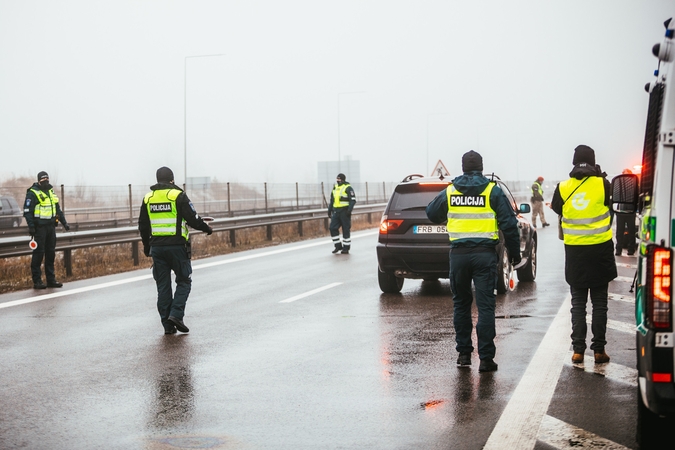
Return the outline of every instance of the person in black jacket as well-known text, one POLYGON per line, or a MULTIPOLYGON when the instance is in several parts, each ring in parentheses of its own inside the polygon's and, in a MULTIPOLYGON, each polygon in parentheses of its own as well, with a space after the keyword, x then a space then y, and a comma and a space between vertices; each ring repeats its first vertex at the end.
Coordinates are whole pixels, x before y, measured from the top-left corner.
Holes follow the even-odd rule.
POLYGON ((23 214, 28 226, 29 232, 38 246, 33 250, 31 262, 31 271, 34 289, 45 289, 49 287, 61 288, 63 284, 56 280, 54 267, 56 242, 56 226, 59 221, 67 232, 70 228, 60 207, 58 198, 54 192, 47 172, 42 171, 37 174, 38 181, 27 190, 23 214), (41 267, 43 259, 47 284, 42 283, 41 267))
POLYGON ((157 184, 150 187, 151 191, 144 198, 140 211, 138 223, 145 255, 153 257, 153 276, 156 282, 158 294, 157 308, 166 334, 175 334, 176 330, 186 333, 190 331, 183 321, 186 303, 191 289, 191 276, 192 270, 190 260, 188 226, 212 235, 212 228, 199 216, 187 195, 174 184, 173 172, 167 167, 160 167, 156 174, 157 184), (171 278, 171 271, 175 273, 176 287, 175 293, 172 293, 171 278))
POLYGON ((496 248, 499 242, 498 231, 502 231, 510 260, 514 266, 521 262, 520 247, 520 237, 516 216, 506 196, 499 186, 482 175, 483 164, 481 155, 472 150, 462 156, 462 175, 454 179, 451 185, 436 196, 426 208, 427 217, 434 223, 446 223, 450 240, 450 278, 454 309, 453 320, 456 333, 456 349, 459 353, 457 367, 470 367, 473 348, 471 337, 473 326, 471 312, 471 306, 473 301, 472 282, 475 286, 478 320, 476 326, 480 372, 496 371, 498 366, 494 361, 496 350, 494 339, 496 335, 495 320, 497 269, 498 258, 496 248))
POLYGON ((586 310, 589 294, 592 305, 592 321, 591 328, 593 336, 591 345, 596 363, 607 363, 610 359, 605 350, 608 303, 608 286, 610 281, 617 277, 617 270, 614 256, 611 224, 612 216, 610 193, 611 187, 606 175, 596 163, 594 150, 586 145, 580 145, 575 148, 572 164, 575 166, 569 174, 570 179, 558 184, 554 192, 550 207, 561 217, 565 248, 565 278, 570 287, 571 298, 572 344, 573 350, 572 363, 583 363, 586 346, 587 323, 586 310))

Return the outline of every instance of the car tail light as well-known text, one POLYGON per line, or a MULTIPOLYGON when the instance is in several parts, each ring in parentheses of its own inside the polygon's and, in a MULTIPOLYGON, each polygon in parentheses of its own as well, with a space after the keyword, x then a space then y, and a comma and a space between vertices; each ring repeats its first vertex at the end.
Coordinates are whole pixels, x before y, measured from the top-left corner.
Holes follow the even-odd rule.
POLYGON ((654 327, 660 329, 667 329, 671 327, 671 305, 672 251, 668 248, 653 245, 648 248, 647 263, 647 279, 644 281, 647 289, 647 306, 649 318, 654 327))
POLYGON ((668 383, 672 382, 672 374, 670 373, 653 373, 652 376, 652 381, 655 382, 668 383))
POLYGON ((399 228, 403 222, 403 220, 398 220, 388 219, 386 215, 381 219, 380 230, 380 234, 387 234, 391 231, 393 231, 399 228))

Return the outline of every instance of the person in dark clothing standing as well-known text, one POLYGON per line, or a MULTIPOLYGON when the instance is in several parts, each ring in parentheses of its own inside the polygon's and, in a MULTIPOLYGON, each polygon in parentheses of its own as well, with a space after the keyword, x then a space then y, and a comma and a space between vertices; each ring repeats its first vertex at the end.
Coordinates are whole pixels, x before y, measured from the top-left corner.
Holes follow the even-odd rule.
POLYGON ((168 167, 160 167, 156 174, 157 184, 151 186, 151 192, 145 195, 141 208, 138 222, 145 255, 153 258, 153 277, 156 282, 158 294, 157 308, 166 334, 175 334, 176 330, 186 333, 190 331, 184 323, 185 306, 191 289, 191 266, 189 248, 189 226, 212 235, 212 229, 198 214, 185 192, 175 185, 173 173, 168 167), (171 278, 171 271, 175 273, 176 287, 175 293, 172 293, 171 278))
POLYGON ((332 219, 329 227, 334 247, 333 253, 349 254, 351 243, 350 233, 351 225, 351 216, 356 200, 354 191, 350 184, 347 182, 344 174, 339 173, 336 178, 336 183, 332 191, 330 202, 328 208, 328 217, 332 219), (343 238, 341 242, 339 234, 340 227, 342 227, 343 238))
POLYGON ((462 156, 462 175, 454 179, 451 185, 436 196, 426 208, 427 217, 434 223, 446 223, 450 242, 450 278, 454 309, 453 319, 456 336, 456 349, 459 353, 457 367, 470 367, 473 348, 471 335, 473 329, 471 306, 473 301, 472 282, 475 286, 478 320, 476 326, 480 372, 496 371, 499 367, 494 361, 496 350, 494 339, 496 335, 495 316, 498 259, 496 248, 499 242, 499 229, 503 234, 510 261, 514 266, 521 262, 518 223, 514 212, 505 194, 496 184, 482 175, 483 164, 481 155, 472 150, 462 156))
MULTIPOLYGON (((616 247, 615 256, 621 256, 624 248, 625 250, 626 248, 628 256, 634 255, 636 250, 636 216, 635 212, 629 213, 623 213, 616 211, 616 247)), ((624 169, 623 174, 632 174, 631 169, 624 169)))
POLYGON ((575 148, 572 164, 574 165, 569 179, 558 184, 552 198, 551 207, 562 219, 561 223, 565 248, 565 279, 570 286, 571 298, 572 344, 573 350, 572 363, 583 363, 586 346, 587 323, 586 318, 586 306, 588 301, 589 291, 592 305, 592 322, 591 327, 593 336, 591 345, 596 363, 606 363, 610 359, 605 350, 608 303, 608 283, 618 276, 613 252, 611 203, 610 202, 610 184, 601 168, 596 163, 594 150, 586 145, 580 145, 575 148))
POLYGON ((44 289, 48 287, 60 288, 64 285, 56 280, 54 267, 56 240, 56 226, 59 221, 67 232, 70 228, 60 207, 58 198, 54 192, 47 172, 42 171, 37 174, 37 181, 27 191, 24 206, 23 215, 28 226, 29 232, 38 246, 32 251, 31 270, 34 289, 44 289), (42 283, 41 266, 44 258, 45 273, 47 284, 42 283))

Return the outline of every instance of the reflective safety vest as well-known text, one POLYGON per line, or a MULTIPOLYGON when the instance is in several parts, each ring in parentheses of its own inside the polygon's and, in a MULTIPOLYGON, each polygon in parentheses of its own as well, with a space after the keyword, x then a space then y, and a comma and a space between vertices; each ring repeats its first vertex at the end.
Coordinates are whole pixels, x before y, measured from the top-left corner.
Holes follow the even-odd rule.
POLYGON ((183 219, 178 223, 178 215, 176 205, 176 200, 178 196, 182 191, 177 189, 159 189, 151 192, 145 195, 144 202, 146 203, 151 226, 151 236, 175 236, 179 233, 188 241, 189 233, 186 221, 183 219))
POLYGON ((489 182, 487 186, 481 194, 477 195, 465 195, 455 189, 454 185, 450 185, 446 190, 448 206, 447 220, 447 230, 450 241, 458 239, 475 238, 498 240, 498 225, 495 212, 491 207, 489 198, 492 190, 495 186, 495 182, 489 182))
POLYGON ((335 184, 332 192, 333 200, 333 208, 339 208, 348 207, 350 198, 347 194, 347 189, 351 185, 348 183, 344 183, 341 185, 335 184))
POLYGON ((30 189, 30 191, 34 193, 38 200, 38 202, 35 206, 34 211, 34 218, 39 219, 51 219, 57 216, 56 207, 59 201, 58 198, 51 188, 46 195, 42 190, 30 189))
MULTIPOLYGON (((537 186, 537 190, 539 194, 539 195, 543 197, 543 190, 541 185, 539 182, 535 181, 533 185, 535 185, 537 186)), ((534 196, 535 191, 536 190, 532 189, 533 193, 532 195, 534 196)))
POLYGON ((587 177, 586 181, 573 178, 560 183, 559 191, 564 203, 563 208, 562 229, 565 245, 590 245, 602 243, 612 239, 610 212, 609 208, 604 204, 605 198, 604 179, 600 177, 587 177))

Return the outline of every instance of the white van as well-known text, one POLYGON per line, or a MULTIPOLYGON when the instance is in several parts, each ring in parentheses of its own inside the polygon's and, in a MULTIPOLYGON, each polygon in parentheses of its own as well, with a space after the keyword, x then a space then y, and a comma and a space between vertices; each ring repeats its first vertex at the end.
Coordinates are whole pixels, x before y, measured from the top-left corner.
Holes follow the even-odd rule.
POLYGON ((636 175, 619 175, 612 180, 612 199, 615 211, 632 212, 636 211, 640 220, 636 299, 636 344, 638 379, 638 411, 637 438, 640 448, 665 448, 673 444, 673 430, 675 426, 675 350, 673 330, 673 281, 675 234, 675 118, 675 23, 670 19, 665 22, 666 34, 663 43, 654 46, 653 53, 659 60, 659 68, 655 73, 656 79, 645 87, 650 95, 640 181, 636 175))

